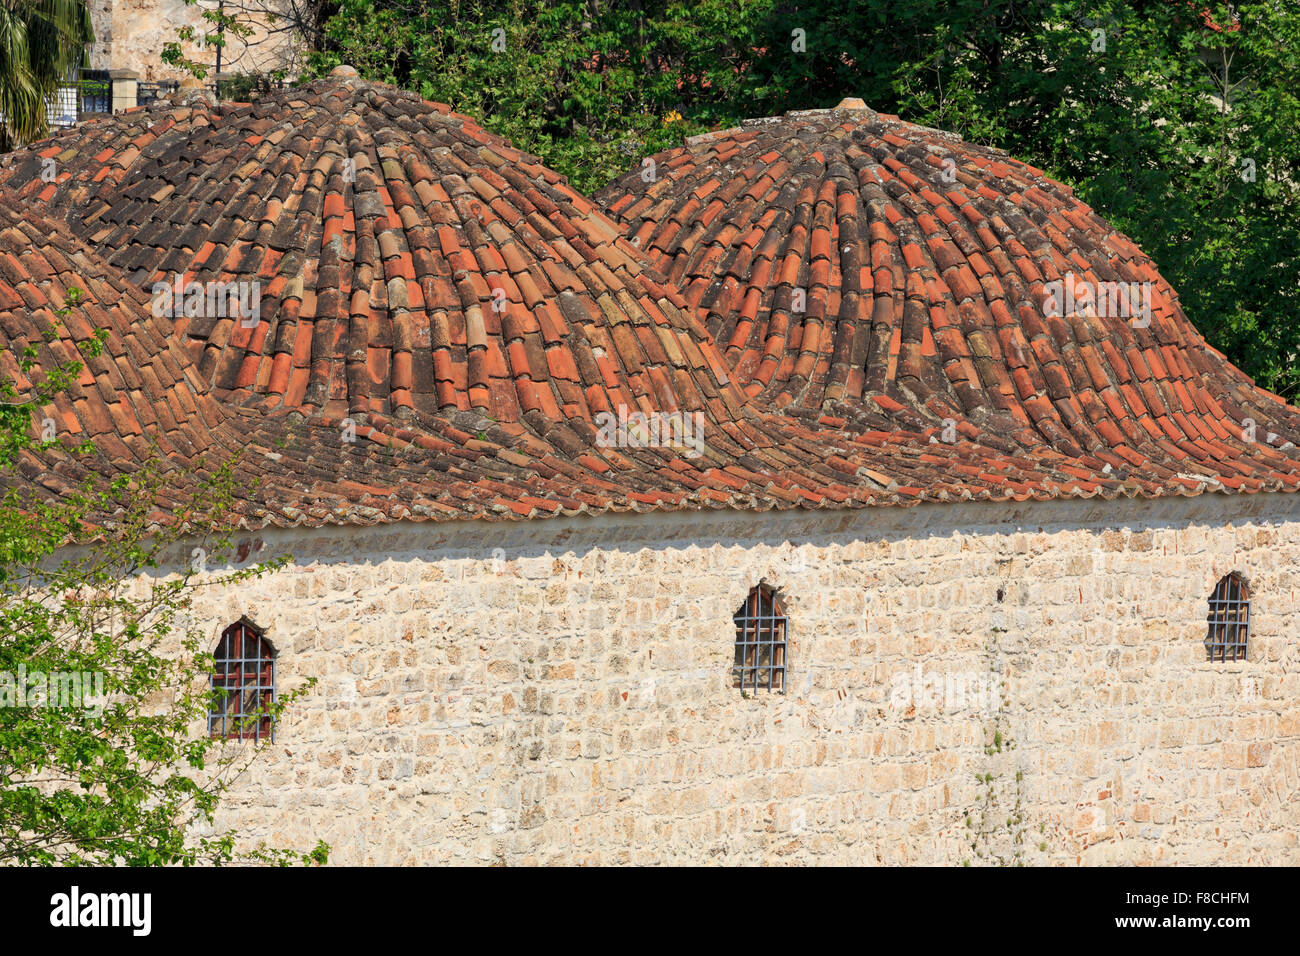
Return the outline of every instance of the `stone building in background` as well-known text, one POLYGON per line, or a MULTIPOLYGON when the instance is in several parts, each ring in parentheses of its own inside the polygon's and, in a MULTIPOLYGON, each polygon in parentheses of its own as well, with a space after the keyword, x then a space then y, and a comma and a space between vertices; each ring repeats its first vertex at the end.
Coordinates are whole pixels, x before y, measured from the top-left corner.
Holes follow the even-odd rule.
POLYGON ((88 478, 135 471, 160 450, 182 496, 200 454, 238 460, 239 563, 291 553, 286 569, 244 584, 203 589, 191 613, 219 658, 225 703, 198 732, 274 739, 218 820, 249 841, 308 848, 322 837, 340 863, 1300 863, 1300 673, 1294 628, 1300 555, 1300 412, 1259 388, 1198 336, 1150 260, 1060 185, 1003 154, 848 103, 711 134, 648 160, 592 203, 555 173, 465 117, 340 69, 331 77, 242 106, 191 93, 74 129, 0 159, 0 330, 11 344, 38 342, 43 362, 107 327, 107 351, 47 416, 70 442, 93 436, 97 453, 31 452, 8 482, 24 492, 58 497, 88 478), (319 685, 279 726, 238 726, 239 709, 315 676, 319 685), (74 284, 89 300, 50 343, 37 333, 74 284))
MULTIPOLYGON (((92 70, 130 71, 142 82, 179 81, 189 74, 162 61, 161 55, 167 43, 178 42, 178 32, 187 25, 200 35, 212 28, 202 18, 203 9, 218 10, 217 0, 202 0, 192 5, 180 0, 89 0, 96 42, 89 49, 85 66, 92 70)), ((283 9, 279 0, 233 0, 223 6, 227 15, 241 12, 241 18, 255 29, 248 38, 230 37, 222 54, 222 74, 267 73, 284 68, 290 77, 297 75, 301 51, 281 19, 270 20, 265 14, 283 9)), ((210 77, 217 69, 215 48, 201 49, 193 43, 185 43, 182 50, 188 58, 210 66, 210 77)))

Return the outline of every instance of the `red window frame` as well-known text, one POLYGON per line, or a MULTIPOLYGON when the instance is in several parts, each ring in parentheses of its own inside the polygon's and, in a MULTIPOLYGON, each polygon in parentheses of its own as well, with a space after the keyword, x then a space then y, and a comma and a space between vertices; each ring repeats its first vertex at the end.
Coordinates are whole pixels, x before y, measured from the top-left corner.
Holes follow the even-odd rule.
POLYGON ((214 652, 214 668, 211 678, 212 701, 209 709, 208 728, 210 737, 231 739, 274 740, 274 721, 270 711, 276 700, 275 665, 275 650, 261 629, 246 619, 241 619, 224 630, 214 652))

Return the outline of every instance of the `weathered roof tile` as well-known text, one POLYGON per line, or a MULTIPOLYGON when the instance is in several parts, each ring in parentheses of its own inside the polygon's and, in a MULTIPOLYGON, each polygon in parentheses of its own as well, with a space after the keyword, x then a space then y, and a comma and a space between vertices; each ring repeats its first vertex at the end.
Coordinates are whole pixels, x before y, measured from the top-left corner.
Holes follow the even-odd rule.
MULTIPOLYGON (((802 111, 693 139, 653 158, 662 175, 647 184, 635 169, 597 195, 663 274, 674 277, 687 300, 703 309, 737 383, 750 395, 802 417, 842 420, 846 429, 941 427, 940 408, 959 420, 960 431, 988 455, 1010 443, 1043 464, 1034 492, 1061 493, 1062 456, 1108 442, 1116 463, 1131 458, 1133 481, 1179 492, 1187 482, 1173 477, 1192 460, 1198 473, 1214 478, 1244 471, 1270 488, 1291 487, 1298 473, 1299 412, 1258 388, 1197 335, 1151 262, 1062 186, 1035 169, 951 136, 868 111, 802 111), (1073 316, 1048 315, 1049 281, 1069 280, 1079 292, 1073 316), (791 289, 800 283, 821 284, 842 306, 828 312, 806 288, 803 311, 792 309, 791 289), (707 192, 728 200, 725 230, 702 219, 699 199, 707 192), (1149 283, 1132 301, 1150 303, 1151 315, 1132 316, 1119 304, 1142 283, 1149 283), (914 276, 922 278, 927 311, 912 310, 914 276), (834 196, 834 217, 820 218, 822 203, 834 196), (1210 435, 1223 444, 1213 451, 1198 440, 1210 435), (781 189, 772 187, 775 169, 781 169, 781 189)), ((1070 493, 1089 493, 1103 481, 1069 484, 1070 493)), ((945 479, 935 470, 929 488, 945 479)))
POLYGON ((10 481, 45 494, 68 492, 75 477, 139 468, 156 442, 182 493, 199 453, 235 458, 256 480, 233 516, 244 526, 493 518, 656 508, 853 507, 938 500, 1296 488, 1294 448, 1244 448, 1237 437, 1248 415, 1273 437, 1296 434, 1294 410, 1260 392, 1190 335, 1172 297, 1161 292, 1153 330, 1139 335, 1092 318, 1048 319, 1032 299, 1044 278, 1092 262, 1100 275, 1155 275, 1138 254, 1062 191, 948 137, 941 142, 960 162, 956 185, 918 144, 931 135, 880 116, 895 144, 840 118, 825 127, 814 113, 793 120, 805 138, 785 137, 780 124, 712 139, 669 158, 659 185, 610 207, 638 217, 625 244, 610 221, 552 172, 445 107, 354 78, 331 78, 248 105, 168 103, 83 126, 0 160, 0 327, 8 342, 33 341, 68 284, 88 289, 89 300, 41 354, 51 362, 101 327, 110 329, 109 352, 58 405, 56 421, 100 448, 88 459, 61 447, 26 455, 10 481), (151 316, 146 290, 175 273, 200 284, 260 281, 261 316, 246 327, 237 316, 151 316), (701 446, 642 439, 655 414, 698 414, 701 446), (1184 456, 1228 482, 1178 478, 1184 456), (64 164, 55 190, 39 180, 42 154, 64 164), (1230 448, 1233 456, 1215 471, 1199 460, 1230 448), (637 246, 650 250, 674 281, 658 274, 637 246), (65 220, 70 230, 42 218, 38 205, 65 220), (708 307, 697 314, 674 286, 708 307), (1125 482, 1102 469, 1133 468, 1125 482), (107 263, 72 235, 96 243, 107 263))

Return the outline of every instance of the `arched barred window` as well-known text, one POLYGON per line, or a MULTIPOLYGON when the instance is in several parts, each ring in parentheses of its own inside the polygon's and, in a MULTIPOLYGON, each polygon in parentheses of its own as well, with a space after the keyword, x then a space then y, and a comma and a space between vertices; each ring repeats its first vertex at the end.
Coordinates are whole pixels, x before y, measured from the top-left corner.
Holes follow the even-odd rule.
POLYGON ((215 665, 211 680, 213 698, 209 715, 209 732, 212 737, 261 740, 273 738, 274 729, 271 708, 276 700, 275 671, 275 650, 261 630, 244 617, 224 630, 214 653, 215 665))
POLYGON ((733 618, 736 627, 733 687, 755 692, 759 689, 784 693, 786 684, 787 646, 788 623, 775 590, 764 583, 752 587, 744 603, 733 618))
POLYGON ((1210 661, 1226 661, 1245 660, 1247 655, 1249 632, 1249 595, 1244 580, 1235 572, 1231 572, 1219 581, 1209 599, 1208 628, 1205 645, 1210 661))

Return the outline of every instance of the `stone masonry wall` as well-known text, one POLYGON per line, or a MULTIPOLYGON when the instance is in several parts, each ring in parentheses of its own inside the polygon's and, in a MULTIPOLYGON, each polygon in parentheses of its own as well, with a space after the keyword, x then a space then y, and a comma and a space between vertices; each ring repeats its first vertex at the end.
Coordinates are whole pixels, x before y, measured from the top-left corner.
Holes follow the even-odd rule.
MULTIPOLYGON (((86 65, 93 69, 124 69, 136 71, 141 81, 180 80, 189 74, 162 62, 161 55, 165 44, 178 41, 178 30, 190 26, 199 36, 213 27, 201 18, 205 9, 216 10, 218 3, 208 0, 186 5, 185 0, 92 0, 90 7, 96 41, 89 49, 86 65)), ((223 56, 223 73, 263 72, 284 68, 295 74, 298 66, 297 52, 283 34, 269 35, 263 18, 257 12, 241 13, 241 8, 256 11, 275 8, 273 0, 252 0, 251 4, 228 4, 226 14, 241 16, 241 20, 254 29, 247 38, 229 36, 223 56)), ((215 48, 203 49, 189 42, 182 44, 184 55, 214 68, 216 60, 215 48)))
POLYGON ((508 523, 424 524, 264 533, 259 557, 292 552, 287 570, 201 596, 194 612, 212 639, 242 614, 264 627, 277 649, 281 687, 320 678, 220 817, 253 840, 308 849, 318 837, 332 844, 337 864, 538 864, 555 863, 1133 864, 1300 863, 1300 665, 1294 628, 1300 560, 1300 496, 1203 497, 1160 501, 957 504, 851 512, 663 514, 508 523), (733 615, 761 577, 781 588, 790 622, 789 693, 745 696, 731 686, 733 615), (1250 659, 1226 664, 1205 661, 1206 600, 1219 576, 1238 570, 1252 589, 1250 659))

